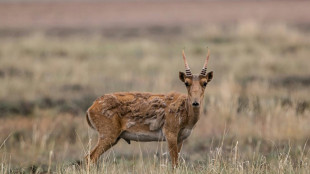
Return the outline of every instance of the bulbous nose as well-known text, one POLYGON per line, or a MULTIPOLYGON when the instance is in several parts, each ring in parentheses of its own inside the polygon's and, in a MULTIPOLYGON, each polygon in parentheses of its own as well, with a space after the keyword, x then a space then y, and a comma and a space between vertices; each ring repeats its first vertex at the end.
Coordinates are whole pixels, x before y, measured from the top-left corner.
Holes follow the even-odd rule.
POLYGON ((192 103, 192 105, 196 107, 199 106, 199 103, 195 101, 195 102, 192 103))

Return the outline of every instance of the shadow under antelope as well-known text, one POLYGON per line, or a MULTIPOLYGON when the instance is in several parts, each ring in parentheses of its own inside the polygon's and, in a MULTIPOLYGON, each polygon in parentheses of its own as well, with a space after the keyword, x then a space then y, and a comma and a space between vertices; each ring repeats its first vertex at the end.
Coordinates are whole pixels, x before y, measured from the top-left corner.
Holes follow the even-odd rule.
POLYGON ((93 105, 88 110, 86 116, 89 126, 97 131, 99 135, 98 143, 94 149, 85 157, 87 161, 96 162, 100 156, 102 154, 118 142, 121 138, 125 140, 130 144, 130 140, 143 142, 156 141, 167 141, 173 168, 178 165, 178 154, 180 151, 184 140, 189 137, 193 128, 199 119, 205 89, 207 85, 213 78, 213 71, 207 73, 207 66, 209 58, 209 50, 200 74, 192 74, 183 50, 183 58, 185 66, 185 72, 179 72, 179 78, 186 86, 188 94, 173 92, 166 94, 158 94, 134 92, 122 92, 103 95, 94 101, 93 105))

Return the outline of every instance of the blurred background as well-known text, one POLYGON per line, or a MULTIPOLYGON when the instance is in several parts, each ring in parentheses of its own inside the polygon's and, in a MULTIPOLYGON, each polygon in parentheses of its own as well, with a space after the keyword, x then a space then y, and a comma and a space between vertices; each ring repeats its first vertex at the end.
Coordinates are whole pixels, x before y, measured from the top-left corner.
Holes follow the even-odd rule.
MULTIPOLYGON (((96 134, 88 126, 85 119, 85 112, 96 98, 107 93, 123 91, 133 91, 163 93, 174 91, 186 93, 185 86, 178 80, 178 71, 184 71, 181 53, 184 48, 191 68, 194 73, 200 73, 208 48, 211 54, 208 70, 214 70, 214 78, 206 90, 203 114, 192 134, 183 146, 180 173, 217 173, 221 171, 232 172, 290 172, 309 173, 310 99, 310 1, 280 0, 249 0, 163 1, 141 0, 94 1, 78 0, 0 0, 0 173, 37 173, 52 172, 73 173, 78 170, 71 164, 80 160, 96 144, 96 134)), ((134 143, 128 146, 122 139, 115 147, 103 156, 103 164, 99 170, 115 173, 143 173, 148 172, 159 173, 168 169, 167 157, 161 155, 166 147, 165 143, 134 143)))

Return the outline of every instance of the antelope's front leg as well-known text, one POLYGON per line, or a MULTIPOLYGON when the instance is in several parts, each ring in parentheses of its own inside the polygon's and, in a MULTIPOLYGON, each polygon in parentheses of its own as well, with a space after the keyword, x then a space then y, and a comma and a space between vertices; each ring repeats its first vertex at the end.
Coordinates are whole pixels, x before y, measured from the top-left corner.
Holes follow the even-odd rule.
POLYGON ((177 138, 177 134, 172 132, 166 132, 166 138, 168 145, 170 157, 171 157, 172 165, 173 168, 177 167, 178 163, 178 147, 177 138))

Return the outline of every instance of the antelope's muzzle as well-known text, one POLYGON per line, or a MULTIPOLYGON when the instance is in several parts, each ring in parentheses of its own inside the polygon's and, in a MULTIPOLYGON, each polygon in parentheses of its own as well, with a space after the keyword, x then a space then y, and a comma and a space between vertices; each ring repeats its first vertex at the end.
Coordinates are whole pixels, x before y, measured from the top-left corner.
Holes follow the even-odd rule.
POLYGON ((195 101, 192 103, 192 106, 197 107, 199 106, 199 103, 195 101))

